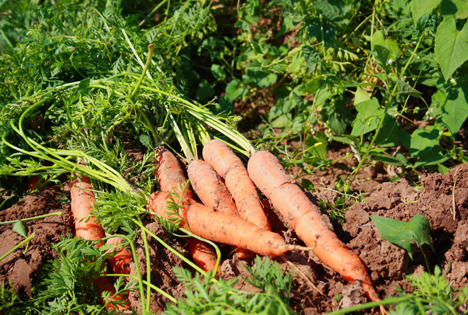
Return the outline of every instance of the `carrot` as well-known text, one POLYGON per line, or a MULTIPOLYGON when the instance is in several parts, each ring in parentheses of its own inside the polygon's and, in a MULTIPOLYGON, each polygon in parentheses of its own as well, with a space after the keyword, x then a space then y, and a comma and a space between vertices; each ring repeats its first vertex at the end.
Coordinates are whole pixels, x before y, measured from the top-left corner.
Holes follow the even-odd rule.
POLYGON ((299 237, 308 246, 313 248, 313 252, 323 263, 342 275, 348 281, 353 283, 357 280, 361 281, 363 289, 367 297, 374 302, 380 300, 378 295, 372 286, 372 282, 365 266, 359 257, 342 243, 335 234, 324 225, 321 220, 320 210, 315 206, 287 173, 277 158, 269 152, 259 151, 252 155, 248 163, 248 172, 253 181, 266 197, 271 200, 273 205, 288 221, 294 229, 299 237))
MULTIPOLYGON (((189 228, 194 234, 210 240, 246 249, 261 255, 267 255, 273 257, 281 256, 290 250, 301 248, 293 245, 288 245, 285 241, 279 234, 261 229, 255 225, 237 216, 233 216, 213 209, 195 201, 189 199, 182 202, 182 206, 179 211, 181 216, 183 216, 189 228)), ((152 194, 150 206, 154 213, 168 219, 168 214, 166 213, 167 203, 170 199, 170 194, 166 192, 157 192, 152 194)))
POLYGON ((188 175, 193 189, 204 205, 211 208, 216 208, 218 211, 235 216, 239 215, 238 211, 229 191, 222 181, 220 177, 212 167, 207 162, 200 160, 193 160, 188 167, 188 175))
MULTIPOLYGON (((94 217, 90 217, 87 221, 85 218, 89 216, 92 210, 92 206, 96 201, 95 196, 92 190, 92 185, 90 179, 85 176, 81 176, 72 183, 72 187, 70 192, 71 200, 71 210, 75 219, 75 230, 76 236, 88 240, 99 240, 105 237, 102 227, 94 217)), ((126 299, 118 293, 117 295, 114 287, 107 277, 101 276, 93 281, 101 294, 105 291, 111 292, 110 301, 121 301, 126 299)), ((119 310, 130 309, 129 304, 126 304, 117 306, 119 310)), ((105 305, 108 310, 116 308, 112 304, 108 303, 105 305)), ((102 245, 102 241, 95 246, 100 248, 102 245)), ((101 297, 101 301, 104 305, 106 303, 101 297)))
MULTIPOLYGON (((161 191, 172 193, 174 189, 178 195, 182 192, 177 189, 178 185, 186 182, 186 177, 176 157, 169 151, 163 147, 159 147, 156 149, 157 157, 157 174, 159 186, 161 191)), ((210 271, 215 269, 217 258, 214 248, 207 243, 191 237, 187 241, 187 248, 194 261, 199 267, 205 271, 210 271)), ((193 199, 193 191, 189 185, 186 190, 182 194, 183 200, 188 199, 193 199)))
MULTIPOLYGON (((239 217, 239 212, 228 189, 214 169, 205 161, 199 160, 193 160, 188 167, 188 175, 193 188, 204 205, 235 217, 239 217)), ((235 254, 237 258, 242 259, 252 257, 253 253, 240 249, 235 249, 235 254)))
POLYGON ((263 229, 267 230, 271 230, 271 228, 262 206, 260 199, 255 186, 250 178, 244 165, 238 156, 222 141, 217 139, 213 139, 205 144, 203 148, 203 156, 206 162, 210 164, 215 170, 225 181, 226 186, 232 195, 239 213, 241 217, 263 229))
MULTIPOLYGON (((118 274, 130 274, 131 272, 130 263, 131 265, 132 259, 131 254, 123 247, 118 253, 109 260, 111 269, 112 269, 113 273, 118 274)), ((106 244, 112 244, 112 248, 118 247, 123 241, 123 237, 112 237, 107 240, 106 244)))
MULTIPOLYGON (((80 176, 80 178, 74 181, 71 188, 71 208, 75 221, 75 228, 76 236, 88 240, 99 240, 105 237, 102 227, 97 220, 93 217, 86 219, 90 214, 92 209, 92 205, 96 202, 95 196, 92 190, 92 185, 90 179, 85 176, 80 176)), ((102 243, 98 243, 98 247, 102 246, 102 243)))

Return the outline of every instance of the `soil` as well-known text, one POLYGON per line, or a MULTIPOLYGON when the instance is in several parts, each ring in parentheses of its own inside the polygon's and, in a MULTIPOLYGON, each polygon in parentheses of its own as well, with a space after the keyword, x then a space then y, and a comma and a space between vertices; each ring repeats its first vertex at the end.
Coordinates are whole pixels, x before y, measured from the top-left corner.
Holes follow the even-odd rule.
MULTIPOLYGON (((32 282, 41 272, 42 268, 46 263, 50 263, 54 258, 58 258, 58 254, 52 250, 50 244, 59 242, 61 237, 65 237, 67 233, 74 233, 73 224, 69 203, 61 203, 59 197, 65 197, 61 191, 52 188, 48 188, 37 195, 28 195, 22 199, 12 207, 0 212, 0 222, 22 219, 40 215, 58 212, 62 212, 62 215, 56 215, 32 221, 24 222, 24 226, 27 232, 27 237, 36 232, 36 235, 30 241, 26 251, 26 244, 16 250, 0 261, 0 285, 5 283, 7 288, 9 279, 15 291, 20 297, 31 297, 32 282)), ((26 238, 11 230, 14 225, 2 225, 0 228, 0 257, 4 255, 18 244, 26 238)))
MULTIPOLYGON (((426 270, 424 256, 418 248, 414 248, 412 261, 405 250, 383 239, 369 215, 376 215, 407 222, 417 214, 423 214, 429 221, 435 252, 426 245, 422 248, 428 260, 431 271, 438 265, 454 288, 462 288, 468 284, 468 163, 456 167, 446 174, 423 174, 417 186, 413 180, 401 179, 393 183, 388 181, 392 175, 385 169, 363 169, 352 188, 363 200, 352 204, 344 214, 344 224, 335 219, 332 223, 326 214, 321 215, 344 243, 360 257, 367 267, 380 298, 398 295, 398 289, 409 293, 413 290, 405 275, 419 274, 426 270)), ((24 223, 29 235, 34 232, 38 235, 32 239, 26 252, 24 246, 0 262, 0 283, 10 279, 16 292, 21 296, 30 296, 33 281, 41 272, 41 268, 58 255, 50 248, 50 243, 58 242, 60 237, 73 232, 69 203, 60 203, 65 193, 55 189, 48 189, 37 195, 27 196, 11 208, 0 212, 0 222, 60 211, 65 212, 61 215, 24 223)), ((291 307, 300 314, 324 314, 341 308, 363 303, 366 299, 359 284, 349 284, 340 276, 318 262, 315 257, 302 253, 290 252, 285 256, 288 260, 276 259, 285 272, 293 271, 293 282, 290 297, 291 307)), ((173 267, 190 268, 179 258, 151 237, 147 236, 150 250, 151 274, 152 283, 177 298, 182 296, 185 287, 175 277, 173 267)), ((339 176, 348 175, 357 161, 351 155, 324 170, 307 177, 315 184, 316 192, 307 194, 315 204, 323 200, 333 206, 341 194, 330 190, 339 176)), ((253 261, 240 261, 234 258, 231 251, 223 250, 223 262, 218 276, 224 279, 238 278, 237 288, 251 292, 260 290, 242 280, 249 275, 243 264, 251 265, 253 261)), ((288 243, 303 245, 293 230, 269 206, 268 200, 264 202, 272 230, 283 235, 288 243)), ((0 255, 4 254, 23 238, 11 230, 11 226, 1 226, 0 231, 0 255)), ((148 221, 146 227, 155 234, 165 240, 184 256, 188 257, 184 244, 179 239, 168 240, 165 230, 157 223, 148 221)), ((140 270, 144 280, 147 274, 143 240, 141 233, 135 242, 140 270)), ((157 314, 163 312, 168 300, 158 293, 151 293, 151 311, 157 314)), ((141 295, 136 291, 130 294, 130 301, 138 313, 141 295)), ((346 155, 349 151, 342 146, 330 151, 330 158, 346 155)), ((361 314, 379 314, 379 309, 362 311, 361 314)), ((330 211, 330 207, 325 207, 322 211, 330 211)), ((132 275, 137 270, 133 264, 132 275)))

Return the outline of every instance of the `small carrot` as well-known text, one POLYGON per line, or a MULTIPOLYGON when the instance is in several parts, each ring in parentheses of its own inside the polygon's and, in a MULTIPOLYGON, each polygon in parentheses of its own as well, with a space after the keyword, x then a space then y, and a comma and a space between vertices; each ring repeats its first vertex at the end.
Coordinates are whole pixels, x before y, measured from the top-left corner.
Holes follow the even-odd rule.
MULTIPOLYGON (((118 274, 130 274, 131 270, 130 265, 132 262, 132 257, 130 253, 124 248, 122 248, 109 260, 111 269, 112 269, 113 273, 118 274)), ((112 237, 105 242, 108 244, 112 244, 112 248, 119 247, 123 241, 123 237, 112 237)))
MULTIPOLYGON (((75 228, 76 236, 88 240, 99 240, 105 237, 102 227, 94 217, 86 218, 91 214, 92 206, 96 201, 95 196, 92 190, 93 188, 90 179, 85 176, 81 176, 73 182, 70 193, 71 195, 71 210, 75 219, 75 228)), ((102 246, 102 243, 98 243, 98 247, 102 246)))
MULTIPOLYGON (((186 177, 176 157, 169 151, 163 147, 159 147, 156 149, 157 157, 157 176, 159 185, 161 191, 172 193, 174 189, 177 194, 182 194, 183 200, 188 199, 193 199, 193 191, 189 185, 184 192, 178 191, 178 187, 186 181, 186 177)), ((193 259, 196 264, 205 271, 211 271, 215 269, 217 258, 216 252, 212 246, 195 238, 190 237, 187 241, 187 248, 193 259)))
POLYGON ((248 172, 253 181, 266 197, 271 200, 273 205, 288 221, 299 237, 308 246, 312 247, 314 253, 323 263, 342 275, 348 281, 353 283, 357 280, 361 281, 365 293, 370 300, 375 301, 381 300, 374 289, 366 267, 358 256, 343 244, 334 233, 325 226, 321 220, 320 210, 314 205, 299 187, 293 183, 292 177, 288 175, 278 159, 268 151, 258 151, 252 155, 248 163, 248 172))
MULTIPOLYGON (((94 217, 89 217, 88 221, 86 218, 91 214, 92 206, 96 201, 95 196, 92 190, 92 185, 90 179, 85 176, 81 176, 72 183, 72 187, 70 192, 71 200, 71 210, 75 219, 75 230, 76 236, 88 240, 99 240, 105 237, 102 227, 94 217)), ((107 277, 102 276, 93 281, 101 294, 105 291, 111 292, 110 301, 125 301, 125 298, 118 293, 117 295, 114 287, 107 277)), ((123 304, 118 307, 119 310, 130 309, 129 304, 123 304)), ((109 303, 105 305, 108 310, 116 308, 111 304, 109 303)), ((95 246, 100 248, 102 245, 102 241, 95 246)), ((105 302, 101 297, 101 301, 104 305, 105 302)))
MULTIPOLYGON (((281 256, 290 250, 300 249, 301 247, 287 244, 279 234, 261 229, 255 225, 237 216, 233 216, 213 209, 195 201, 191 200, 182 201, 182 206, 179 211, 181 216, 185 218, 189 228, 194 234, 210 240, 246 249, 261 255, 267 255, 273 257, 281 256)), ((166 212, 168 200, 170 202, 170 194, 166 192, 157 192, 152 194, 150 206, 155 213, 165 218, 170 218, 166 212)))
POLYGON ((217 139, 213 139, 205 144, 203 148, 203 156, 206 162, 210 164, 215 170, 225 181, 226 186, 232 195, 238 210, 241 217, 263 229, 267 230, 271 230, 271 228, 262 206, 256 187, 250 178, 244 165, 238 156, 222 141, 217 139))

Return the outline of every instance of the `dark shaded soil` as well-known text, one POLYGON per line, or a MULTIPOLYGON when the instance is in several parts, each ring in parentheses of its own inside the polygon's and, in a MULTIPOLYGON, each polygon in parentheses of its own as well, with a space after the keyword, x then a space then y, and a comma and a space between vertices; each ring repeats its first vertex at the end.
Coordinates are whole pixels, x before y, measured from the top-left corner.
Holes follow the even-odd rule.
MULTIPOLYGON (((34 233, 37 233, 30 241, 25 252, 26 246, 25 244, 0 261, 0 285, 6 282, 6 288, 9 288, 8 280, 10 280, 16 293, 21 297, 31 296, 32 281, 41 273, 42 268, 46 263, 50 263, 54 258, 58 258, 58 254, 52 250, 50 244, 59 242, 61 236, 74 232, 69 203, 62 204, 57 199, 61 193, 52 188, 43 191, 38 195, 28 195, 10 208, 0 212, 0 222, 29 218, 35 216, 57 212, 63 212, 63 214, 26 222, 24 224, 28 236, 34 233)), ((13 225, 0 225, 0 257, 4 255, 18 244, 26 238, 21 236, 12 230, 13 225)))

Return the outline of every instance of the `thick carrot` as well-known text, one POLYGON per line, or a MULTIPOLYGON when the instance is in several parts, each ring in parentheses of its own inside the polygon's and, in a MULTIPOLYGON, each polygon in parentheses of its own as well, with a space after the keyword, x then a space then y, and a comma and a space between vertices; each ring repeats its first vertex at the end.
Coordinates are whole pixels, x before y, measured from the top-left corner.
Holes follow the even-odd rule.
MULTIPOLYGON (((95 196, 92 190, 92 185, 90 179, 85 176, 81 176, 72 183, 72 187, 70 192, 71 200, 71 210, 75 219, 75 230, 76 236, 88 240, 99 240, 105 237, 102 227, 94 217, 90 217, 87 221, 85 218, 89 216, 92 210, 92 206, 96 201, 95 196)), ((117 295, 114 287, 107 277, 101 277, 93 281, 101 294, 105 291, 111 292, 110 301, 122 301, 127 300, 118 293, 117 295)), ((119 310, 130 309, 129 304, 125 304, 118 307, 119 310)), ((108 310, 116 308, 111 304, 109 303, 105 305, 108 310)), ((96 247, 102 247, 102 242, 96 245, 96 247)), ((104 305, 105 302, 101 297, 101 301, 104 305)))
POLYGON ((238 210, 241 217, 263 229, 267 230, 271 230, 271 228, 262 206, 256 187, 250 178, 244 165, 238 156, 222 141, 217 139, 213 139, 205 144, 203 148, 203 156, 206 162, 210 164, 215 170, 225 181, 226 186, 232 195, 238 210))
MULTIPOLYGON (((228 189, 214 169, 205 161, 199 160, 193 160, 188 167, 188 175, 193 188, 203 204, 218 211, 234 216, 239 216, 239 212, 228 189)), ((243 249, 235 249, 235 256, 242 259, 254 256, 253 253, 246 251, 243 249)))
MULTIPOLYGON (((130 274, 131 270, 130 265, 132 262, 132 257, 129 251, 123 248, 118 251, 119 252, 109 260, 111 269, 112 269, 113 273, 118 274, 130 274)), ((112 248, 118 247, 123 241, 123 237, 112 237, 105 242, 108 244, 112 244, 112 248)))
POLYGON ((214 208, 224 213, 234 216, 238 216, 239 214, 236 206, 229 191, 218 174, 216 172, 207 162, 200 160, 193 160, 188 167, 188 175, 192 186, 195 192, 202 202, 206 207, 214 208))
POLYGON ((253 181, 266 197, 270 199, 273 205, 288 221, 295 230, 300 239, 308 246, 313 248, 313 252, 323 263, 342 275, 348 281, 353 283, 357 280, 361 281, 364 291, 369 299, 373 301, 381 300, 372 285, 372 281, 365 266, 359 257, 342 243, 335 234, 325 226, 321 220, 320 210, 315 206, 287 173, 277 158, 269 152, 263 151, 258 151, 249 159, 248 166, 249 174, 253 181))
MULTIPOLYGON (((156 149, 157 157, 157 176, 159 185, 161 191, 172 193, 174 189, 178 195, 182 192, 177 190, 178 185, 182 184, 186 181, 186 177, 176 157, 169 151, 163 147, 159 147, 156 149)), ((187 241, 187 248, 193 259, 196 264, 205 271, 211 271, 215 269, 217 258, 216 252, 213 247, 205 242, 190 237, 187 241)), ((182 195, 183 200, 188 199, 193 199, 193 191, 189 185, 182 195)))
MULTIPOLYGON (((188 225, 188 227, 194 234, 213 241, 231 245, 251 251, 261 255, 267 255, 273 257, 281 256, 290 250, 297 249, 301 247, 286 244, 285 240, 278 234, 273 232, 264 230, 249 222, 237 216, 232 216, 222 212, 216 211, 211 208, 192 200, 187 200, 181 204, 180 215, 184 217, 188 225)), ((152 195, 150 206, 153 212, 163 217, 168 218, 168 214, 166 213, 167 203, 170 199, 170 194, 166 192, 157 192, 152 195)))

